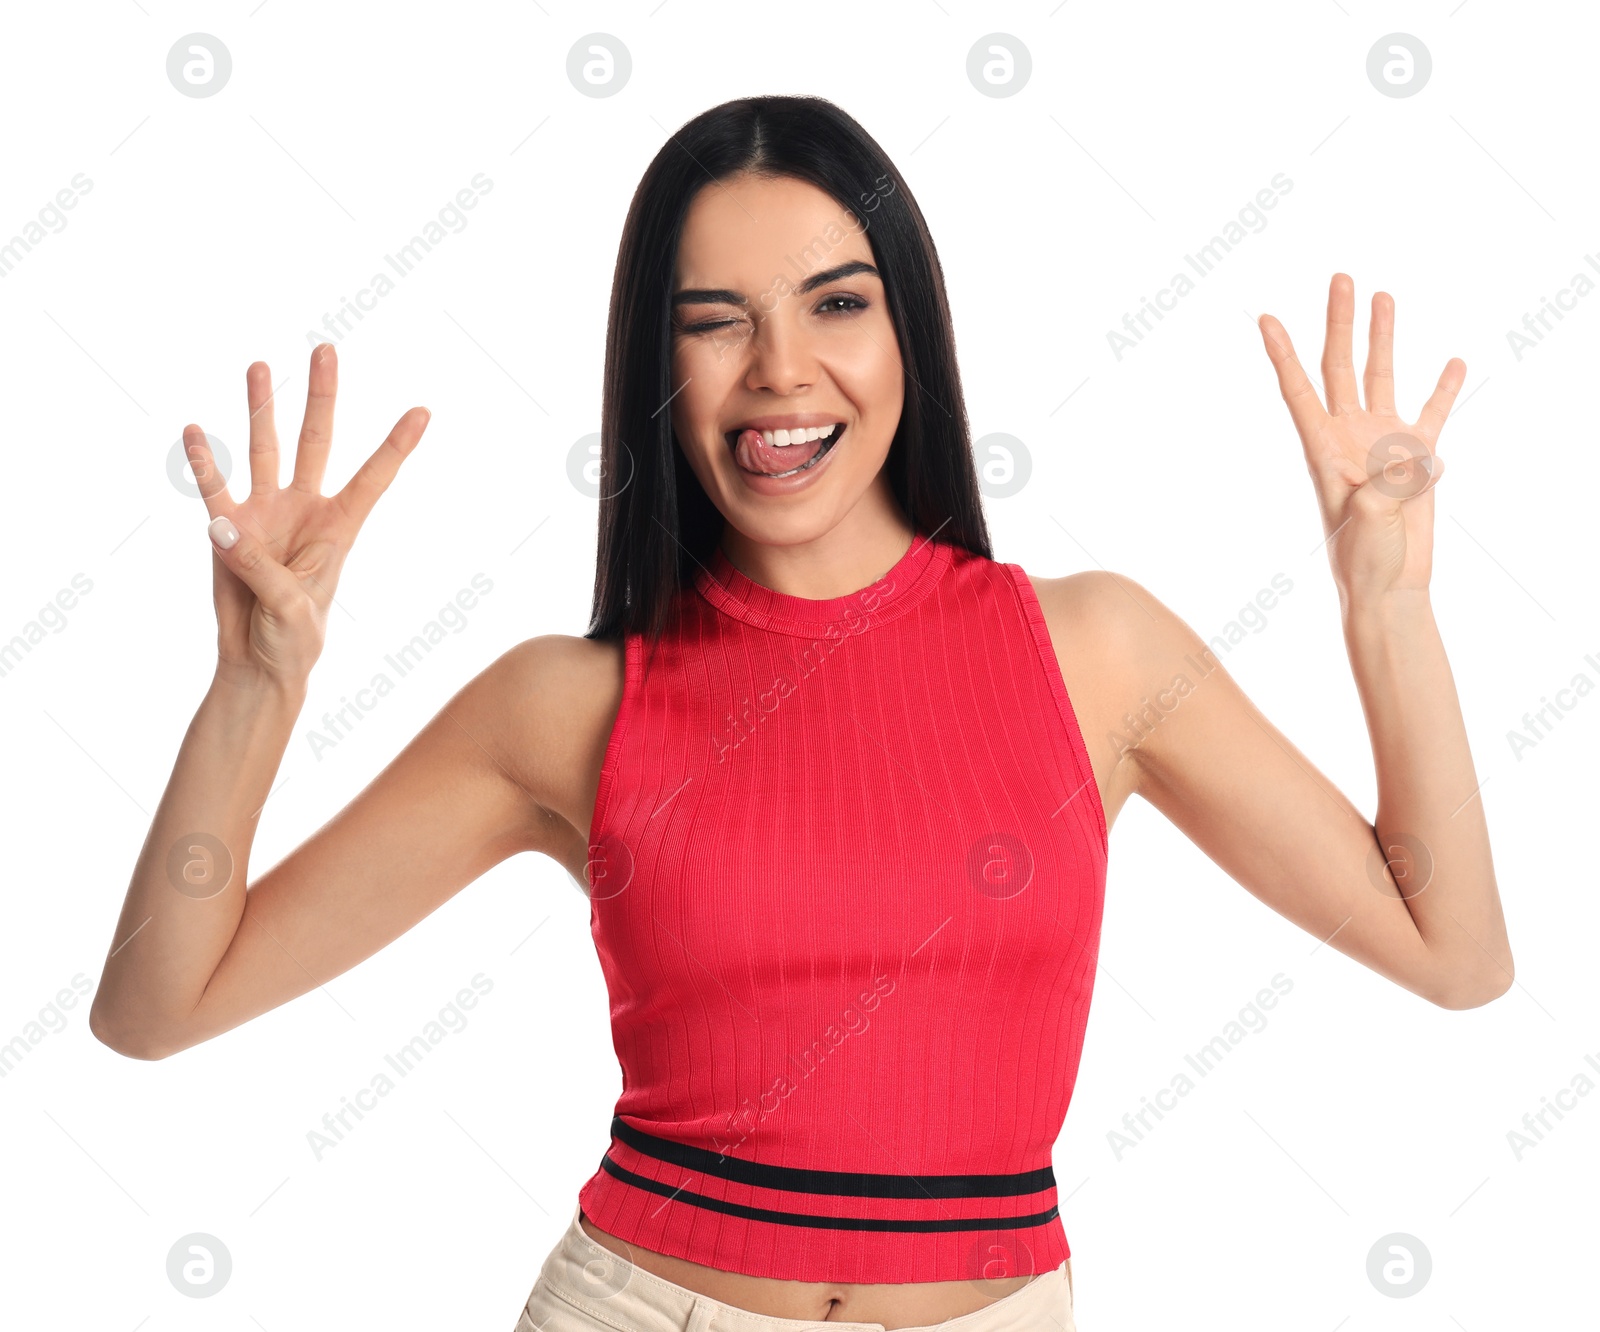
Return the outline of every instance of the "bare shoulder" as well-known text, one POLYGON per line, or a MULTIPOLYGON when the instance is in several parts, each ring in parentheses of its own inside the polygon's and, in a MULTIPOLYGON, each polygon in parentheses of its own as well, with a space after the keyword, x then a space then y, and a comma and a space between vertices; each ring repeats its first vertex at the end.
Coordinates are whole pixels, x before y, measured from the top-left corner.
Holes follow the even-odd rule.
POLYGON ((1163 687, 1171 663, 1179 660, 1198 640, 1182 620, 1135 579, 1099 568, 1056 578, 1030 576, 1102 795, 1109 823, 1138 784, 1138 773, 1126 745, 1124 720, 1149 692, 1163 687))
POLYGON ((1124 574, 1097 568, 1057 578, 1029 577, 1058 650, 1088 651, 1100 659, 1121 659, 1125 665, 1134 663, 1143 653, 1174 645, 1184 638, 1188 628, 1181 618, 1139 582, 1124 574))
POLYGON ((604 753, 621 703, 624 683, 624 650, 622 642, 563 635, 544 635, 522 641, 494 661, 472 682, 481 695, 481 717, 490 728, 492 756, 543 808, 566 824, 584 850, 604 753))
POLYGON ((501 687, 510 691, 510 700, 535 712, 555 708, 575 708, 581 711, 604 710, 608 700, 614 713, 623 686, 624 654, 622 642, 552 634, 527 639, 507 651, 489 669, 498 671, 501 687))
POLYGON ((1144 590, 1125 576, 1099 568, 1052 578, 1029 575, 1044 614, 1054 630, 1059 619, 1063 630, 1076 623, 1080 632, 1086 628, 1112 628, 1123 619, 1127 610, 1133 609, 1133 594, 1144 590))
POLYGON ((1123 574, 1096 568, 1057 578, 1030 577, 1058 655, 1069 657, 1086 670, 1101 668, 1137 673, 1141 660, 1178 644, 1187 628, 1179 617, 1139 582, 1123 574))

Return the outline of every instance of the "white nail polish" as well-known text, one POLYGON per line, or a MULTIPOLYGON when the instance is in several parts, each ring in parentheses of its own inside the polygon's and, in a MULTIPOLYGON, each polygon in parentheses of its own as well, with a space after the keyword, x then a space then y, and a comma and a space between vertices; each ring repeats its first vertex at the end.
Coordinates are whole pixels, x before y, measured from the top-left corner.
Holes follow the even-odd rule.
POLYGON ((238 531, 230 519, 225 516, 217 516, 208 526, 208 533, 217 546, 223 549, 230 549, 238 540, 238 531))

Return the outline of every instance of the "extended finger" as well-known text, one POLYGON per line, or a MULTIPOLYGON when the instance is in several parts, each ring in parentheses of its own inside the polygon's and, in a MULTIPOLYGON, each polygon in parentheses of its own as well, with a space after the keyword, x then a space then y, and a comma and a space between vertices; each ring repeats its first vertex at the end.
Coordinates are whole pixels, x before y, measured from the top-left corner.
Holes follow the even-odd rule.
POLYGON ((228 493, 226 480, 207 441, 205 433, 199 425, 191 424, 184 428, 183 437, 185 453, 208 513, 212 517, 232 513, 237 506, 228 493))
POLYGON ((1431 445, 1436 441, 1450 413, 1460 389, 1464 383, 1466 371, 1465 363, 1459 358, 1452 358, 1445 367, 1434 391, 1424 405, 1417 421, 1417 426, 1431 445))
POLYGON ((279 446, 275 428, 274 395, 269 368, 265 362, 257 361, 247 368, 247 399, 250 413, 249 446, 252 493, 275 491, 279 483, 279 446))
POLYGON ((1313 386, 1295 353, 1286 330, 1274 316, 1263 314, 1258 321, 1268 356, 1276 371, 1281 392, 1295 426, 1303 441, 1308 443, 1320 433, 1326 414, 1313 386))
POLYGON ((1388 293, 1378 292, 1373 296, 1367 360, 1364 375, 1364 393, 1367 411, 1375 414, 1394 415, 1393 369, 1394 301, 1388 293))
POLYGON ((298 442, 293 481, 295 488, 315 493, 320 489, 330 449, 337 387, 337 359, 333 345, 324 343, 312 350, 306 407, 298 442))
POLYGON ((1330 282, 1325 343, 1321 366, 1329 415, 1344 415, 1359 410, 1352 349, 1354 306, 1354 288, 1352 279, 1346 274, 1336 273, 1330 282))
POLYGON ((418 407, 410 410, 401 417, 384 441, 366 461, 334 499, 344 513, 352 519, 357 530, 363 524, 375 503, 392 482, 403 462, 419 441, 432 415, 426 408, 418 407))

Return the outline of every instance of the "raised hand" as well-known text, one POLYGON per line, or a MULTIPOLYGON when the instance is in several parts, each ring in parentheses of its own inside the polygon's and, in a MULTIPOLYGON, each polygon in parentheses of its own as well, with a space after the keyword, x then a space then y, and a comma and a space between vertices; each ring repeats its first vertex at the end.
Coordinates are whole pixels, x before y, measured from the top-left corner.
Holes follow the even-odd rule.
POLYGON ((1330 283, 1322 374, 1327 406, 1323 408, 1279 320, 1262 314, 1259 326, 1283 396, 1299 434, 1318 495, 1331 566, 1344 604, 1404 590, 1426 590, 1431 573, 1433 490, 1445 466, 1435 451, 1436 442, 1465 376, 1465 362, 1452 357, 1414 424, 1407 425, 1395 412, 1392 363, 1394 304, 1387 292, 1374 294, 1363 387, 1365 406, 1358 400, 1352 353, 1354 286, 1351 277, 1339 272, 1330 283))
POLYGON ((320 490, 330 448, 337 383, 337 355, 329 343, 312 350, 307 401, 290 485, 279 486, 279 454, 269 367, 263 362, 252 363, 246 373, 250 417, 249 450, 251 489, 245 501, 233 501, 199 425, 184 428, 185 448, 211 518, 214 600, 218 622, 218 672, 240 680, 295 688, 302 687, 323 647, 328 612, 343 563, 365 519, 425 430, 431 414, 419 406, 404 414, 381 444, 337 495, 324 496, 320 490))

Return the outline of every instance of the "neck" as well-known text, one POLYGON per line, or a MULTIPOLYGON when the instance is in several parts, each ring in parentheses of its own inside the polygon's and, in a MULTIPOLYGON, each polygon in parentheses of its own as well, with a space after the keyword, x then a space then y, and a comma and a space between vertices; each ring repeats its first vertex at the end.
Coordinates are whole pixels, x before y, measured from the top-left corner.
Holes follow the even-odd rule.
POLYGON ((726 525, 720 542, 724 553, 737 570, 761 586, 787 595, 819 600, 845 596, 873 584, 908 552, 915 536, 914 529, 888 490, 887 481, 880 475, 874 486, 839 523, 819 537, 795 544, 777 545, 757 541, 726 525))

